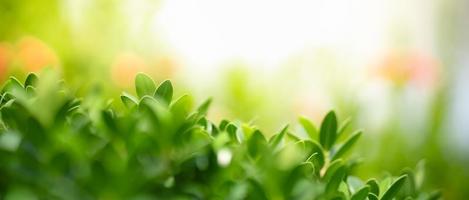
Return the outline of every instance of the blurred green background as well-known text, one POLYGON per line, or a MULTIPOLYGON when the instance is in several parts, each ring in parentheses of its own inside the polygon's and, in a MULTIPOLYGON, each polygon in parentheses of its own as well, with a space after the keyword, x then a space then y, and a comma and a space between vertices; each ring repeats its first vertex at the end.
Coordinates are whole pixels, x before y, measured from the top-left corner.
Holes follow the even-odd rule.
POLYGON ((266 133, 272 133, 288 123, 296 123, 297 117, 303 115, 318 121, 332 108, 341 116, 350 116, 353 127, 365 129, 364 139, 360 143, 364 164, 358 169, 359 176, 368 177, 379 175, 384 170, 395 173, 406 166, 414 166, 423 158, 427 164, 427 188, 442 188, 446 199, 463 199, 469 195, 469 124, 469 92, 469 38, 469 2, 462 0, 367 0, 351 1, 341 0, 295 1, 199 0, 125 0, 121 1, 105 0, 1 0, 0 5, 0 81, 4 81, 11 75, 23 77, 29 72, 40 72, 46 68, 53 68, 61 73, 67 83, 71 85, 79 96, 86 95, 89 91, 99 89, 106 97, 117 99, 121 91, 132 88, 135 74, 141 71, 151 75, 157 80, 171 79, 178 89, 176 93, 190 93, 200 101, 210 96, 215 100, 209 115, 215 122, 225 118, 256 122, 266 133))

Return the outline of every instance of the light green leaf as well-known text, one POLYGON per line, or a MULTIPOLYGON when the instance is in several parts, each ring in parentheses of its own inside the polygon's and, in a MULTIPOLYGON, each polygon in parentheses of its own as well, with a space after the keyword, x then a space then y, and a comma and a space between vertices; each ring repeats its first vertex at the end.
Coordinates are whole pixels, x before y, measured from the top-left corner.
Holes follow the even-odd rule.
POLYGON ((361 136, 362 132, 363 131, 358 131, 355 133, 347 139, 345 143, 340 147, 334 155, 332 159, 333 160, 337 159, 345 155, 353 146, 359 138, 361 136))
POLYGON ((337 121, 336 116, 334 111, 330 111, 326 116, 323 121, 321 125, 319 137, 320 137, 320 142, 324 149, 329 150, 335 142, 337 134, 337 121))
POLYGON ((337 131, 337 137, 338 137, 342 134, 343 134, 346 129, 347 129, 350 124, 351 120, 350 116, 349 118, 348 118, 342 122, 337 131))
POLYGON ((191 97, 187 95, 183 95, 178 99, 171 105, 170 110, 173 114, 176 117, 180 119, 186 118, 190 112, 192 108, 193 104, 192 98, 191 97))
POLYGON ((138 97, 142 98, 143 96, 148 95, 152 96, 154 93, 156 89, 156 86, 153 80, 148 76, 142 73, 138 73, 136 76, 135 81, 136 92, 138 96, 138 97))
POLYGON ((269 143, 270 145, 273 149, 278 148, 278 147, 283 139, 288 130, 289 125, 286 125, 281 131, 270 138, 269 143))
POLYGON ((173 87, 170 80, 165 80, 165 81, 161 83, 155 92, 154 96, 159 99, 161 99, 168 105, 170 104, 172 99, 173 93, 173 87))
POLYGON ((381 196, 381 200, 392 200, 397 194, 401 188, 404 184, 407 178, 407 175, 403 175, 399 177, 394 181, 388 189, 384 192, 382 198, 381 196))
POLYGON ((207 112, 209 107, 210 107, 212 100, 212 98, 209 98, 206 100, 198 107, 197 112, 201 115, 206 115, 207 112))
POLYGON ((318 139, 318 132, 316 127, 313 122, 308 119, 305 117, 301 116, 299 119, 299 121, 301 125, 308 135, 311 140, 317 141, 318 139))
POLYGON ((123 103, 127 108, 131 108, 137 105, 138 104, 138 100, 133 96, 125 92, 123 92, 120 97, 122 102, 123 102, 123 103))

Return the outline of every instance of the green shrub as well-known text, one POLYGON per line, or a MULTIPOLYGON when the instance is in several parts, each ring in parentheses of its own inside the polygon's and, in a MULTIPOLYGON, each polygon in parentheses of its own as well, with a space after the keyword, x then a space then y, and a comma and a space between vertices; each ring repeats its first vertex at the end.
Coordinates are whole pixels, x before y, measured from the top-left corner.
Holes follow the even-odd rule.
POLYGON ((335 113, 329 111, 318 131, 310 120, 302 117, 299 121, 308 137, 302 139, 287 126, 269 138, 253 125, 222 120, 218 125, 205 118, 211 99, 207 100, 194 110, 192 98, 188 95, 173 99, 173 89, 170 81, 165 81, 157 87, 152 79, 142 73, 136 76, 136 96, 126 93, 122 93, 121 100, 126 109, 115 108, 114 104, 93 93, 81 99, 73 96, 73 92, 52 76, 44 75, 40 81, 31 73, 23 84, 12 76, 2 89, 0 100, 1 127, 0 140, 0 198, 5 199, 300 199, 348 199, 357 200, 370 199, 439 199, 439 192, 425 193, 421 191, 423 173, 421 165, 415 170, 405 170, 398 176, 388 176, 381 179, 361 180, 351 174, 357 162, 346 157, 362 133, 357 131, 347 137, 346 130, 348 122, 338 124, 335 113))

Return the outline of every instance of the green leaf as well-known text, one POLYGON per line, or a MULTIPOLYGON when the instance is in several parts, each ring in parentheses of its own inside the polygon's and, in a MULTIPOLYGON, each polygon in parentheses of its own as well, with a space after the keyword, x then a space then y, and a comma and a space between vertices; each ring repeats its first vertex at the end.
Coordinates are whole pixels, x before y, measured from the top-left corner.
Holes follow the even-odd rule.
POLYGON ((152 96, 154 93, 156 89, 156 87, 154 81, 148 76, 142 73, 138 73, 136 76, 135 81, 136 92, 138 96, 138 97, 142 98, 143 96, 148 95, 152 96))
POLYGON ((4 86, 2 90, 2 92, 9 92, 13 94, 13 95, 20 91, 22 91, 24 88, 22 84, 14 77, 10 77, 9 79, 4 86))
POLYGON ((350 116, 349 118, 348 118, 342 122, 337 131, 337 137, 341 136, 340 135, 344 133, 344 132, 350 124, 351 120, 350 116))
POLYGON ((270 145, 273 149, 278 148, 278 147, 283 139, 288 130, 289 125, 286 125, 281 131, 270 138, 269 143, 270 145))
POLYGON ((347 139, 345 143, 340 147, 334 155, 332 159, 333 160, 337 159, 345 155, 353 146, 359 138, 361 136, 362 132, 363 131, 358 131, 355 133, 347 139))
POLYGON ((324 181, 329 182, 332 177, 336 172, 338 169, 344 166, 343 161, 340 159, 333 161, 328 167, 325 174, 324 173, 323 179, 324 181))
POLYGON ((228 134, 231 140, 236 142, 239 143, 239 141, 236 131, 237 133, 237 126, 232 123, 229 123, 226 127, 226 131, 228 134))
POLYGON ((171 102, 173 94, 173 87, 170 80, 166 80, 160 84, 156 91, 154 95, 156 98, 164 100, 165 103, 169 105, 171 102))
POLYGON ((393 182, 390 187, 386 190, 381 198, 381 200, 392 200, 397 194, 401 188, 404 184, 407 178, 407 175, 402 175, 393 182))
POLYGON ((120 97, 122 102, 123 102, 123 103, 127 108, 131 108, 137 105, 138 104, 138 100, 133 96, 125 92, 123 92, 120 97))
POLYGON ((350 199, 353 200, 365 200, 367 197, 369 193, 370 189, 370 187, 368 186, 366 186, 362 188, 352 195, 350 199))
POLYGON ((367 181, 366 184, 367 185, 370 187, 370 193, 372 193, 376 195, 377 196, 379 196, 379 186, 376 180, 375 179, 371 179, 367 181))
POLYGON ((211 105, 212 99, 213 98, 210 98, 206 100, 198 107, 197 112, 201 115, 206 115, 207 112, 210 105, 211 105))
POLYGON ((255 158, 259 156, 264 150, 267 144, 267 142, 265 138, 262 133, 258 130, 256 130, 251 136, 248 140, 248 151, 251 157, 255 158))
POLYGON ((317 141, 318 139, 318 132, 316 127, 313 122, 308 119, 305 117, 301 116, 299 119, 299 121, 301 125, 308 135, 311 140, 317 141))
POLYGON ((193 102, 191 97, 187 95, 183 95, 172 104, 170 110, 173 114, 175 116, 179 119, 183 119, 187 117, 190 112, 192 108, 193 102))
POLYGON ((340 184, 343 180, 346 175, 346 167, 342 165, 336 170, 335 171, 326 185, 326 193, 331 193, 337 190, 340 184))
POLYGON ((317 174, 319 174, 320 168, 321 170, 325 163, 325 158, 324 151, 321 146, 321 145, 314 141, 306 140, 304 141, 305 147, 305 149, 310 149, 309 156, 306 161, 312 162, 314 164, 317 174))
POLYGON ((36 96, 37 92, 36 94, 36 90, 33 86, 29 85, 27 86, 26 87, 26 92, 28 96, 28 97, 32 97, 36 96))
POLYGON ((27 78, 26 78, 24 86, 26 87, 29 86, 36 86, 37 82, 38 82, 38 78, 36 74, 35 73, 31 73, 29 74, 28 74, 27 78))
POLYGON ((337 121, 336 116, 334 111, 330 111, 326 116, 321 124, 320 133, 319 138, 320 136, 320 142, 323 147, 327 150, 329 150, 335 142, 337 134, 337 121))
POLYGON ((369 193, 368 196, 368 200, 379 200, 379 197, 376 195, 372 193, 369 193))
POLYGON ((438 200, 442 198, 442 192, 439 190, 435 191, 434 191, 430 193, 427 199, 428 200, 438 200))

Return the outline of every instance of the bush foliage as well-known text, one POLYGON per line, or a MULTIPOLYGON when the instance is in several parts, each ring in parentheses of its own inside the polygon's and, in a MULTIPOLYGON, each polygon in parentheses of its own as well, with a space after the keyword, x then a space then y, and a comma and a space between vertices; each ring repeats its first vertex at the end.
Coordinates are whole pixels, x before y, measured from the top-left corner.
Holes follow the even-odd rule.
POLYGON ((157 87, 151 78, 143 74, 138 74, 135 80, 137 94, 122 93, 121 100, 126 109, 93 93, 82 98, 75 97, 71 89, 51 75, 44 75, 40 81, 35 74, 30 74, 23 83, 12 76, 2 88, 0 99, 1 128, 0 137, 0 199, 261 199, 349 199, 353 200, 428 199, 439 199, 440 192, 426 193, 422 191, 423 165, 418 165, 415 170, 407 169, 397 176, 388 175, 379 179, 362 180, 353 175, 353 169, 358 163, 356 159, 346 158, 361 135, 361 131, 352 132, 346 131, 349 120, 339 124, 334 111, 329 112, 317 129, 313 122, 303 117, 298 119, 305 137, 286 126, 268 139, 255 125, 224 120, 216 124, 205 117, 210 104, 210 98, 193 110, 193 101, 189 95, 173 98, 173 88, 170 81, 164 81, 157 87))

